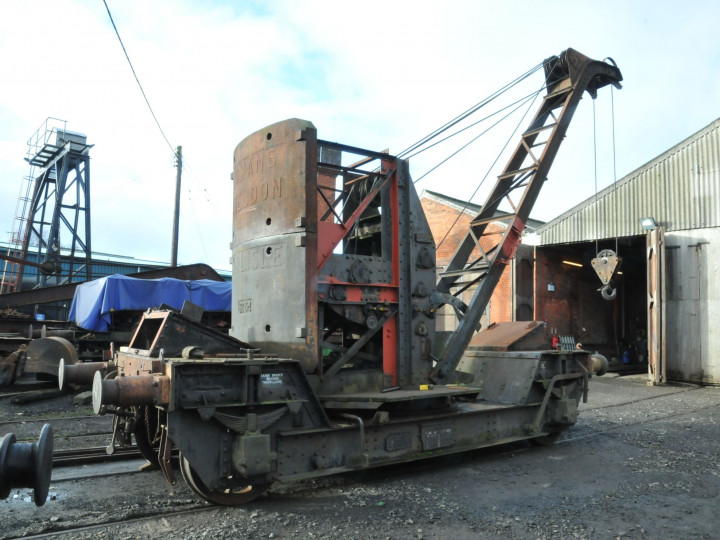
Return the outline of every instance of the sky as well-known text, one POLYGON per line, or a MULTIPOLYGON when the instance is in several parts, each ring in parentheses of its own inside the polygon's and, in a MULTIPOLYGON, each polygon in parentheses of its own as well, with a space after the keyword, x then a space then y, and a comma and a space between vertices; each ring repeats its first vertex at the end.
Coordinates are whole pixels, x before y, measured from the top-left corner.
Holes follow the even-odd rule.
MULTIPOLYGON (((623 90, 602 89, 594 105, 587 95, 581 102, 531 217, 548 221, 591 196, 598 190, 610 185, 718 118, 720 97, 720 5, 715 1, 453 1, 296 1, 106 0, 143 89, 170 144, 164 139, 150 113, 124 55, 102 0, 0 0, 0 243, 8 242, 22 179, 30 170, 24 160, 28 140, 48 116, 65 120, 69 130, 86 133, 91 149, 92 250, 161 262, 170 260, 176 170, 172 148, 182 145, 184 159, 178 263, 203 263, 228 271, 232 225, 232 153, 245 136, 280 120, 296 117, 314 122, 319 138, 375 150, 400 151, 547 58, 571 47, 594 59, 613 58, 624 75, 623 90)), ((416 187, 467 200, 485 175, 488 189, 497 171, 490 166, 507 139, 509 128, 498 128, 416 183, 416 187)), ((411 173, 416 180, 464 143, 452 141, 409 160, 411 173)), ((533 91, 543 85, 540 71, 527 82, 533 91)), ((482 188, 472 202, 484 203, 482 188)))

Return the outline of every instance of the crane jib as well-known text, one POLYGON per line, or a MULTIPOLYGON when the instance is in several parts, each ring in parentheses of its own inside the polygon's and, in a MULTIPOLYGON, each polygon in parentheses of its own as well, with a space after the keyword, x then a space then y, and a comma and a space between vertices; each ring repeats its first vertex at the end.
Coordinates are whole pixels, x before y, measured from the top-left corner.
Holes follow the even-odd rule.
POLYGON ((467 264, 476 247, 485 255, 487 272, 483 275, 458 327, 449 337, 431 376, 432 381, 442 383, 455 370, 475 331, 505 266, 517 250, 521 233, 563 139, 582 94, 586 91, 594 98, 598 89, 610 84, 620 89, 622 76, 616 64, 591 59, 570 48, 557 56, 549 58, 544 62, 547 92, 539 109, 526 130, 478 215, 470 222, 478 225, 472 226, 454 253, 446 269, 446 275, 441 275, 436 288, 440 294, 447 294, 464 274, 477 272, 475 263, 467 264), (487 242, 486 228, 495 219, 511 224, 491 249, 480 245, 487 242), (500 204, 506 198, 514 211, 496 218, 500 204), (517 198, 519 191, 519 204, 513 204, 509 197, 511 193, 517 198))

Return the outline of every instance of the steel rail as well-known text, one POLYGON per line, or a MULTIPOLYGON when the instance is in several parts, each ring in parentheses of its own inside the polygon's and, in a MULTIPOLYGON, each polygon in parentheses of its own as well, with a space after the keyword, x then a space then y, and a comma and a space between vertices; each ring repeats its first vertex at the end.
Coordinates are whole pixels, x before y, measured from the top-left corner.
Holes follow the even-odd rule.
POLYGON ((142 458, 142 456, 136 445, 133 445, 121 448, 116 448, 112 454, 108 454, 107 447, 97 447, 62 450, 58 450, 53 453, 53 467, 75 466, 96 463, 100 463, 142 458))
POLYGON ((140 517, 125 519, 119 519, 106 521, 102 523, 68 528, 66 529, 55 529, 50 532, 33 535, 23 536, 24 539, 34 539, 55 538, 65 536, 75 535, 80 532, 98 531, 114 525, 119 526, 130 524, 141 523, 162 518, 190 515, 203 512, 213 511, 217 511, 218 506, 209 506, 205 504, 201 506, 197 506, 177 511, 169 511, 157 512, 140 517))

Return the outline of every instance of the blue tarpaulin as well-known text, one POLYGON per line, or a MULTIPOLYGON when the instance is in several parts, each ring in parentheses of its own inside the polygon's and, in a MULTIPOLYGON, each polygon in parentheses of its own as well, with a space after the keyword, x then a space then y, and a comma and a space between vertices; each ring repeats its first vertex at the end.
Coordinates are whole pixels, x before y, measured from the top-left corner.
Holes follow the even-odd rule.
POLYGON ((93 331, 106 331, 110 329, 111 311, 130 310, 144 310, 165 304, 180 311, 183 301, 187 300, 202 307, 206 311, 231 311, 231 283, 208 280, 180 280, 172 278, 152 279, 141 279, 120 275, 114 275, 78 285, 76 289, 69 315, 70 320, 82 328, 93 331))

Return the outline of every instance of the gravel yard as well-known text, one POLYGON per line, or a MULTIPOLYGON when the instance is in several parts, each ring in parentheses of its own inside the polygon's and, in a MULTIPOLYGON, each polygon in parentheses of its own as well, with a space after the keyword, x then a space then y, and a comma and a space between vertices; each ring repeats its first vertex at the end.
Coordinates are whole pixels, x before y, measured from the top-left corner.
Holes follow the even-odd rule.
MULTIPOLYGON (((212 507, 198 500, 179 478, 177 485, 169 486, 160 472, 129 473, 70 479, 56 469, 46 505, 37 509, 30 500, 30 490, 16 490, 0 504, 2 520, 1 539, 41 534, 45 537, 126 539, 139 538, 310 538, 322 539, 411 538, 515 538, 519 539, 556 538, 717 538, 716 515, 720 505, 720 455, 717 450, 720 435, 720 388, 677 385, 650 387, 642 377, 600 377, 591 380, 589 404, 582 405, 579 422, 554 445, 545 447, 520 444, 462 454, 454 457, 295 484, 276 484, 267 495, 245 507, 212 507)), ((46 404, 41 412, 0 402, 2 421, 17 415, 49 414, 46 404)))

